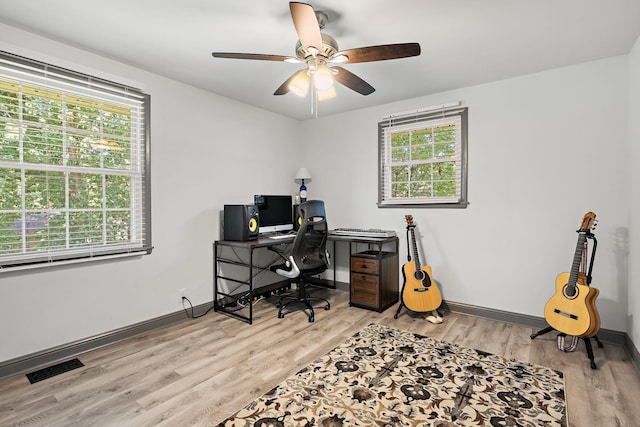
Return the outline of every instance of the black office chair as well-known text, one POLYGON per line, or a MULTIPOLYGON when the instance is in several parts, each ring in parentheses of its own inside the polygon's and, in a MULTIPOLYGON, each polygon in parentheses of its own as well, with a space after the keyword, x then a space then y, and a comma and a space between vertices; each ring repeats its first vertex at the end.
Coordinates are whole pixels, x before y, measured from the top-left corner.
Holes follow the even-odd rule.
POLYGON ((286 262, 283 264, 272 266, 271 270, 297 284, 297 293, 293 295, 285 295, 280 298, 279 303, 278 317, 282 319, 287 312, 283 311, 289 306, 295 304, 301 305, 309 310, 309 322, 314 322, 314 309, 311 302, 320 301, 326 303, 324 310, 330 310, 330 302, 323 298, 311 297, 307 295, 306 290, 308 283, 307 278, 314 275, 321 273, 327 269, 329 264, 329 255, 326 249, 328 230, 324 202, 319 200, 311 200, 302 203, 299 207, 301 222, 296 236, 288 252, 284 253, 279 253, 286 262))

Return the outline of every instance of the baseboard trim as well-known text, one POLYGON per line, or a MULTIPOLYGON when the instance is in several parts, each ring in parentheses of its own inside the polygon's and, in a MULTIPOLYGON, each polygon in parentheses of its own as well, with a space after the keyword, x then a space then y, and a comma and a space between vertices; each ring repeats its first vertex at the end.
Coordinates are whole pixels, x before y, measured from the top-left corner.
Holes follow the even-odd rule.
POLYGON ((640 353, 629 336, 627 334, 625 341, 624 347, 637 371, 638 375, 640 375, 640 353))
MULTIPOLYGON (((168 326, 189 319, 183 310, 176 312, 84 339, 10 360, 0 363, 0 379, 36 370, 82 354, 89 351, 159 328, 168 326)), ((448 301, 444 301, 442 309, 455 312, 529 327, 542 329, 548 326, 544 318, 448 301)), ((626 333, 612 330, 601 329, 597 334, 601 341, 623 346, 640 376, 640 354, 631 339, 626 333)), ((211 302, 193 307, 196 316, 211 309, 211 302)), ((337 288, 342 291, 343 285, 337 288)))
MULTIPOLYGON (((159 328, 171 325, 189 319, 184 310, 176 312, 131 325, 122 328, 56 347, 13 359, 0 363, 0 379, 37 370, 101 347, 159 328)), ((211 308, 211 302, 193 307, 195 317, 211 308)))

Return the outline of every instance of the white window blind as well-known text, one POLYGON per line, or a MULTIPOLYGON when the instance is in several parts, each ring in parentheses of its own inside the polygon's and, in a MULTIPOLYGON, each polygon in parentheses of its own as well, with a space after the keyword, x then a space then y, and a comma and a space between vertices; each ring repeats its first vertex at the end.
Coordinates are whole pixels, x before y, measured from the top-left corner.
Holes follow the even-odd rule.
POLYGON ((466 207, 466 184, 467 108, 457 108, 445 110, 412 113, 395 117, 391 116, 378 123, 379 145, 379 195, 378 206, 383 207, 406 206, 445 207, 466 207))
POLYGON ((98 257, 151 253, 149 151, 149 96, 136 89, 0 51, 0 270, 68 261, 90 260, 98 257))

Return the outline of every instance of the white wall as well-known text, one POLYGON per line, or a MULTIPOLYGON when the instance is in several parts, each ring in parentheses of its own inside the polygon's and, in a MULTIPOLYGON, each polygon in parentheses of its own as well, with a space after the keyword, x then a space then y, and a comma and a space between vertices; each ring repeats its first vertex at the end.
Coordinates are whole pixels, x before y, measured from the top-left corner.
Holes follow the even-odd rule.
POLYGON ((252 202, 254 192, 291 194, 296 187, 292 179, 299 163, 286 158, 296 153, 298 122, 72 48, 2 25, 0 49, 74 68, 141 87, 151 95, 152 220, 153 254, 139 258, 28 272, 0 274, 0 337, 0 361, 8 360, 181 310, 178 288, 186 288, 188 296, 194 304, 202 304, 213 299, 213 242, 219 238, 219 212, 225 203, 242 204, 252 202), (259 173, 262 161, 269 162, 268 173, 259 173))
MULTIPOLYGON (((629 182, 634 184, 630 187, 629 197, 630 205, 629 220, 630 224, 629 243, 629 259, 637 260, 640 249, 640 193, 636 187, 640 179, 640 140, 640 37, 629 55, 629 112, 628 116, 629 124, 629 182)), ((627 330, 637 349, 640 348, 640 311, 640 292, 637 287, 640 282, 640 266, 637 261, 629 263, 629 302, 628 309, 627 330)))
MULTIPOLYGON (((308 138, 305 162, 314 178, 309 187, 311 196, 325 199, 330 226, 376 227, 396 230, 402 238, 401 263, 406 261, 405 214, 412 214, 417 225, 427 264, 433 267, 435 280, 441 284, 444 298, 451 301, 542 317, 544 305, 554 292, 555 277, 561 272, 570 270, 578 236, 576 232, 586 211, 594 211, 600 221, 595 232, 598 244, 592 284, 600 290, 597 306, 602 319, 602 328, 624 331, 626 327, 627 299, 626 258, 622 238, 628 231, 627 138, 627 57, 623 56, 404 101, 371 109, 304 122, 304 133, 308 138), (428 107, 458 100, 469 107, 469 207, 464 209, 377 208, 377 122, 385 115, 428 107)), ((340 271, 341 279, 346 280, 348 271, 340 271)))

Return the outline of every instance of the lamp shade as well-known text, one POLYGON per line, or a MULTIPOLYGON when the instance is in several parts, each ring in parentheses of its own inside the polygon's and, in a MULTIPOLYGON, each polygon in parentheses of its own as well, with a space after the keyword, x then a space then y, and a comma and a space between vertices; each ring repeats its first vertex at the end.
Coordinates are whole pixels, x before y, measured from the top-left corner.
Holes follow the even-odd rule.
POLYGON ((309 76, 306 72, 306 70, 302 70, 297 73, 292 80, 289 85, 289 90, 298 96, 302 97, 306 96, 309 88, 310 80, 309 76))
POLYGON ((336 92, 333 86, 328 89, 323 91, 317 90, 317 96, 319 101, 330 99, 336 96, 336 92))
POLYGON ((311 176, 309 172, 305 167, 300 167, 295 176, 295 179, 300 180, 310 180, 311 178, 311 176))
POLYGON ((314 73, 314 84, 315 88, 319 91, 328 91, 333 85, 333 76, 329 70, 326 66, 321 66, 316 69, 314 73))

